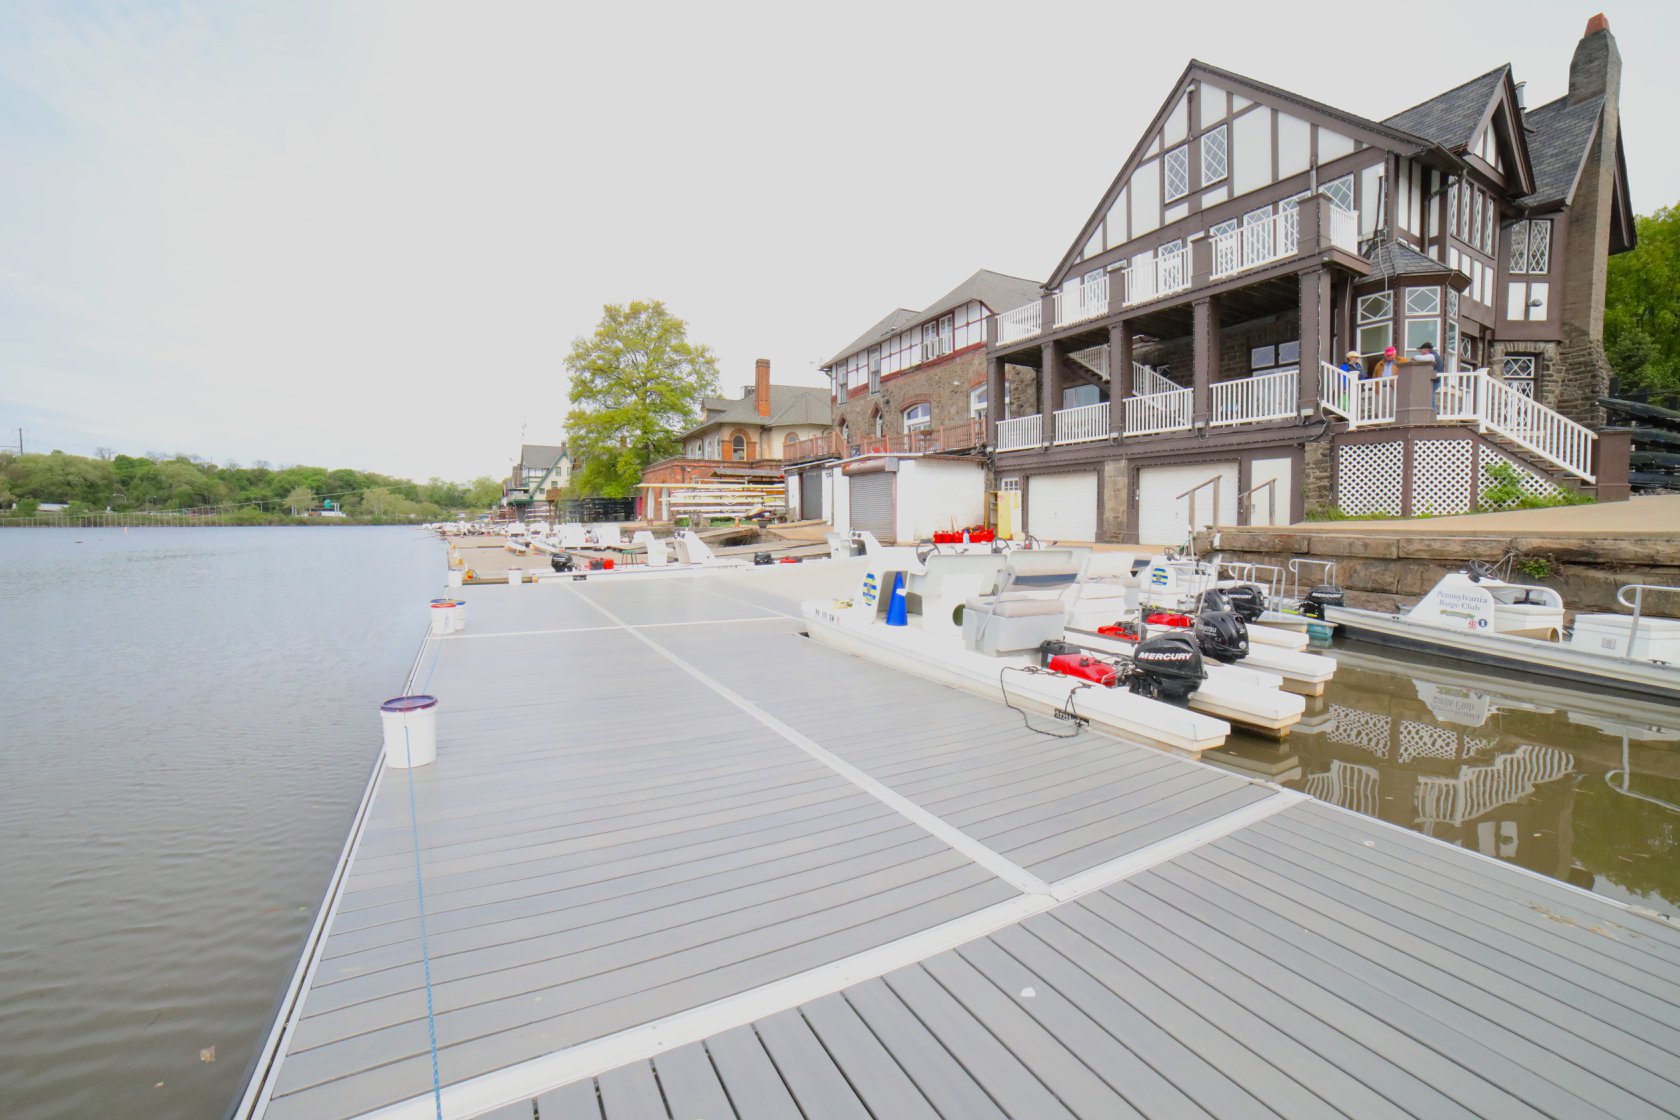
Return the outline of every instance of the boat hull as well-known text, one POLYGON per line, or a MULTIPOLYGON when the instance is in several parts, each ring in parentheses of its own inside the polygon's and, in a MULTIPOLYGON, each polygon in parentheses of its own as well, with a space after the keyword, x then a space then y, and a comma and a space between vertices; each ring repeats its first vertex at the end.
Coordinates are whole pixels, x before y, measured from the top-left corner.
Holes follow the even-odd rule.
POLYGON ((1564 644, 1523 637, 1435 628, 1392 615, 1346 607, 1326 608, 1327 620, 1337 623, 1345 636, 1385 645, 1431 653, 1460 661, 1547 677, 1563 685, 1588 690, 1609 689, 1635 696, 1680 701, 1680 667, 1590 653, 1564 644))

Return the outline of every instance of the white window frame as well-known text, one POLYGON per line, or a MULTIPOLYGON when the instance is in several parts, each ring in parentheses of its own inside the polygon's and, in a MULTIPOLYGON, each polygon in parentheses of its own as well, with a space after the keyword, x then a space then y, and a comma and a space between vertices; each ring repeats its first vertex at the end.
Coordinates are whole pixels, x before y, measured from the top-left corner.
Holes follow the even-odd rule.
POLYGON ((1201 178, 1203 187, 1225 180, 1229 171, 1229 152, 1227 126, 1222 124, 1202 134, 1200 139, 1201 151, 1201 178))
POLYGON ((987 411, 987 403, 988 387, 985 383, 973 388, 969 391, 968 412, 970 420, 980 420, 985 418, 987 411))
POLYGON ((1354 176, 1350 173, 1323 185, 1320 192, 1330 199, 1331 204, 1351 214, 1356 208, 1354 204, 1355 195, 1354 176))
POLYGON ((925 401, 913 404, 905 408, 901 414, 902 429, 906 435, 920 431, 929 431, 933 428, 931 404, 925 401))
POLYGON ((1171 203, 1187 197, 1190 191, 1189 146, 1187 142, 1167 152, 1163 159, 1163 198, 1165 203, 1171 203), (1181 166, 1182 185, 1175 191, 1173 182, 1175 162, 1181 166))

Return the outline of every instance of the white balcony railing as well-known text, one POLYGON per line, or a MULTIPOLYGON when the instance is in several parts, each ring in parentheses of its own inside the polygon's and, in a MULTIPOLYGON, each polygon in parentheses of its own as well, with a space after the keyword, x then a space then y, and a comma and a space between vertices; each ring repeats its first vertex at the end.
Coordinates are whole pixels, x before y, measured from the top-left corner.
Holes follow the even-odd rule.
POLYGON ((1106 439, 1110 433, 1110 407, 1108 401, 1095 404, 1060 410, 1055 413, 1054 422, 1055 443, 1059 445, 1106 439))
POLYGON ((1042 303, 1038 300, 1026 305, 1004 312, 998 316, 998 342, 1005 343, 1040 334, 1043 328, 1042 313, 1042 303))
POLYGON ((1102 275, 1095 279, 1066 285, 1054 294, 1054 310, 1056 327, 1086 320, 1106 314, 1108 310, 1109 288, 1107 275, 1102 275))
POLYGON ((1146 396, 1158 393, 1175 391, 1181 388, 1178 384, 1161 375, 1149 366, 1133 362, 1133 392, 1139 396, 1146 396))
POLYGON ((1228 425, 1290 418, 1296 414, 1298 406, 1298 371, 1288 370, 1274 373, 1216 383, 1211 386, 1211 424, 1228 425))
POLYGON ((1129 267, 1126 272, 1124 304, 1129 306, 1149 301, 1187 289, 1190 285, 1191 271, 1190 250, 1183 249, 1157 256, 1150 263, 1129 267))
POLYGON ((997 451, 1019 450, 1038 446, 1042 441, 1042 417, 1036 414, 1000 421, 997 427, 997 451))
POLYGON ((1143 396, 1134 396, 1123 401, 1125 412, 1124 435, 1140 435, 1190 429, 1192 414, 1192 389, 1184 388, 1143 396))
POLYGON ((1344 417, 1353 428, 1376 423, 1389 423, 1395 419, 1397 400, 1397 378, 1360 379, 1359 373, 1343 371, 1325 361, 1320 363, 1320 401, 1326 409, 1344 417))
POLYGON ((1295 255, 1299 246, 1299 214, 1293 206, 1266 218, 1215 237, 1212 244, 1212 273, 1215 278, 1227 276, 1295 255))
POLYGON ((1333 204, 1330 208, 1330 241, 1334 246, 1354 255, 1358 255, 1359 245, 1359 218, 1358 211, 1344 209, 1333 204))

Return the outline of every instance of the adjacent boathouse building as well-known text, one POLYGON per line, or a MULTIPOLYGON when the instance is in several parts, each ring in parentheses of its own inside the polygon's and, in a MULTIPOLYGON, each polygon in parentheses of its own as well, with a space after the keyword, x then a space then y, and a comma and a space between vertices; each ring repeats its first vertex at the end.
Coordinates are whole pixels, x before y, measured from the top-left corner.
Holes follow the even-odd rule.
POLYGON ((1195 60, 1190 63, 1038 294, 996 315, 987 356, 989 397, 1002 398, 1010 367, 1029 368, 1028 388, 988 415, 998 488, 1022 490, 1027 530, 1042 538, 1166 543, 1183 540, 1192 523, 1284 523, 1318 510, 1409 515, 1477 509, 1491 467, 1533 492, 1573 488, 1608 499, 1626 496, 1626 442, 1595 432, 1610 374, 1601 343, 1606 258, 1635 244, 1619 117, 1620 56, 1604 16, 1594 16, 1575 50, 1565 95, 1532 109, 1508 64, 1379 122, 1195 60), (1401 353, 1400 377, 1365 378, 1390 345, 1401 353), (1444 358, 1444 374, 1414 360, 1426 342, 1444 358))

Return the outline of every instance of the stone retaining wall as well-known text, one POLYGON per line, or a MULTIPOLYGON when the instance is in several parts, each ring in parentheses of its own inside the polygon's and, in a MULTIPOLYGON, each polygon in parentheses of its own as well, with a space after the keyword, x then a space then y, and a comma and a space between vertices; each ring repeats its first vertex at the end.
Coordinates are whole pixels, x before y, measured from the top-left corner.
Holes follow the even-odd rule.
MULTIPOLYGON (((1619 587, 1632 583, 1680 586, 1680 543, 1672 540, 1530 536, 1503 538, 1333 532, 1226 528, 1219 531, 1219 553, 1228 560, 1285 566, 1290 558, 1335 560, 1338 582, 1348 593, 1348 606, 1387 611, 1411 605, 1429 591, 1444 574, 1461 569, 1470 559, 1495 563, 1512 550, 1523 560, 1544 561, 1551 571, 1539 579, 1514 567, 1512 581, 1539 583, 1557 590, 1571 611, 1624 611, 1615 599, 1619 587)), ((1648 611, 1671 616, 1680 615, 1680 594, 1648 598, 1648 611)), ((1211 533, 1197 534, 1197 553, 1205 555, 1214 551, 1211 533)))

